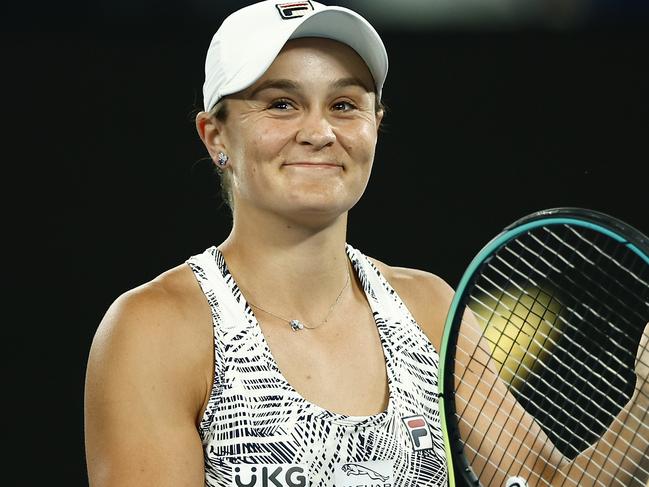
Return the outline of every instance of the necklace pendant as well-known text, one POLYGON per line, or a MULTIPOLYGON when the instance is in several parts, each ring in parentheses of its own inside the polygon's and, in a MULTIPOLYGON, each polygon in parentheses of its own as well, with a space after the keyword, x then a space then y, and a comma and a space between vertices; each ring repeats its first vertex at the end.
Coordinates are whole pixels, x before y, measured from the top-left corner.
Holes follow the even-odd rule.
POLYGON ((305 325, 298 320, 295 319, 290 321, 290 325, 293 331, 298 331, 303 329, 305 325))

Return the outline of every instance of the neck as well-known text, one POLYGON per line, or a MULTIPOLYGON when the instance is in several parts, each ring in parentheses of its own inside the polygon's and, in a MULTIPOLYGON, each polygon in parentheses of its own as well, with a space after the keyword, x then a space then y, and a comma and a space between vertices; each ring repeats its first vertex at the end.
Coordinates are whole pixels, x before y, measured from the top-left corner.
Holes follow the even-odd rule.
POLYGON ((307 226, 272 215, 260 215, 247 212, 245 218, 235 218, 232 231, 227 239, 219 246, 234 277, 248 301, 274 314, 315 324, 321 320, 345 284, 348 275, 353 272, 345 252, 347 213, 331 221, 318 226, 311 225, 307 226))

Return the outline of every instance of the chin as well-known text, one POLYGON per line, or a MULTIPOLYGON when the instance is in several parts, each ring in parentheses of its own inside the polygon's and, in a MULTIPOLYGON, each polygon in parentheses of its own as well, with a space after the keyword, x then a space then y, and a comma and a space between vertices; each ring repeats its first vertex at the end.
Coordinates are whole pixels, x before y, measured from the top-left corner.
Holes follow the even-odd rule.
POLYGON ((295 202, 288 207, 283 209, 282 213, 286 215, 292 220, 301 225, 309 227, 319 227, 331 224, 347 214, 352 205, 344 204, 340 199, 338 200, 323 202, 308 201, 295 202))
POLYGON ((347 191, 331 191, 331 187, 324 190, 316 191, 304 191, 294 192, 289 198, 289 203, 285 206, 289 210, 297 210, 301 212, 326 213, 342 213, 347 211, 357 203, 361 195, 355 195, 351 194, 347 191))

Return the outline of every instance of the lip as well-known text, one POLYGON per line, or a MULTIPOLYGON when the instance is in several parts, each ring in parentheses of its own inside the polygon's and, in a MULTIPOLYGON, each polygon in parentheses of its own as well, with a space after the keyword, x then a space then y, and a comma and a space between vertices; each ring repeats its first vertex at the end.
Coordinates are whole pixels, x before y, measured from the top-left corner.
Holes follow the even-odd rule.
POLYGON ((337 163, 333 162, 317 162, 295 161, 297 162, 285 163, 284 166, 295 167, 309 168, 316 169, 329 169, 342 168, 342 164, 337 163))

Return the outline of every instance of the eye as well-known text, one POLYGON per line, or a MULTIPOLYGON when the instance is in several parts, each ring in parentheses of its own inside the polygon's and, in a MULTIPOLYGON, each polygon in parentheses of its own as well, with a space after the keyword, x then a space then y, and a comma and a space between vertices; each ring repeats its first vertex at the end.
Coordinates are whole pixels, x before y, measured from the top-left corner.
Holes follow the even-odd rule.
POLYGON ((293 104, 290 100, 286 99, 277 99, 270 103, 269 108, 283 111, 293 109, 295 108, 293 104))
POLYGON ((333 104, 333 109, 337 111, 347 112, 350 111, 354 110, 358 107, 352 103, 348 101, 344 101, 340 100, 342 101, 338 101, 333 104))

